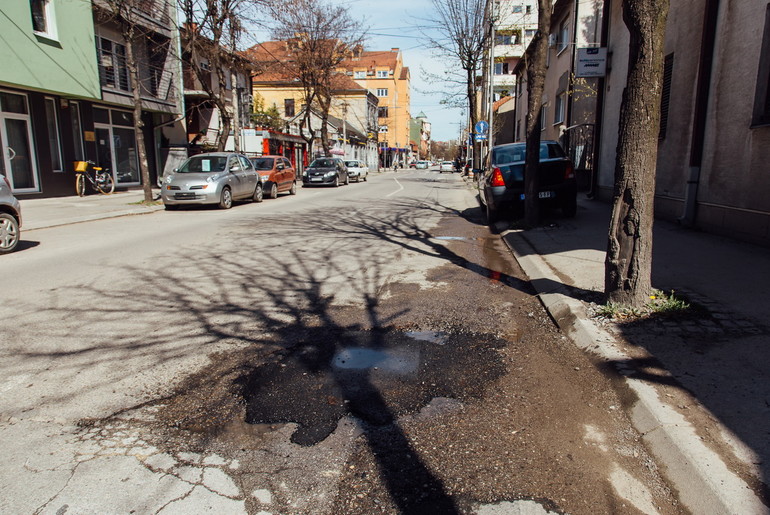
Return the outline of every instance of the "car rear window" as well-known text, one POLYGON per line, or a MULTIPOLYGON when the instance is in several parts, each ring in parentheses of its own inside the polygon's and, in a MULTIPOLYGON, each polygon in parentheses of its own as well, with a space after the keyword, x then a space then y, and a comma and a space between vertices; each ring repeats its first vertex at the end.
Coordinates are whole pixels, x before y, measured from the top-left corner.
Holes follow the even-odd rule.
POLYGON ((336 166, 335 160, 331 159, 316 159, 311 163, 310 167, 317 168, 328 168, 336 166))
MULTIPOLYGON (((492 156, 493 165, 525 161, 526 157, 526 144, 518 144, 516 145, 508 145, 494 148, 492 156)), ((565 155, 560 145, 552 143, 541 143, 540 148, 540 159, 564 158, 565 155)))
POLYGON ((257 170, 270 170, 273 168, 274 160, 273 158, 255 158, 251 160, 257 170))
POLYGON ((359 167, 359 162, 357 161, 345 161, 345 165, 349 167, 359 167))
POLYGON ((227 161, 227 156, 195 156, 188 159, 178 170, 181 173, 196 173, 217 172, 221 172, 226 169, 227 161))

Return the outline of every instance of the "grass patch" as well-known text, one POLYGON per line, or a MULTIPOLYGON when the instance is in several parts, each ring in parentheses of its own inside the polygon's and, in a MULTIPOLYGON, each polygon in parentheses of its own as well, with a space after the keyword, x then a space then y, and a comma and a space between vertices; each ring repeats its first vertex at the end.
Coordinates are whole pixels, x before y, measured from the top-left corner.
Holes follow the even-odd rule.
POLYGON ((141 200, 141 201, 130 203, 130 205, 154 206, 158 206, 163 204, 161 200, 150 200, 152 201, 141 200))
POLYGON ((654 290, 643 308, 635 308, 621 305, 610 302, 597 307, 594 316, 605 319, 624 322, 628 322, 654 318, 690 318, 704 315, 704 311, 701 307, 690 303, 684 298, 671 291, 667 293, 660 290, 654 290))

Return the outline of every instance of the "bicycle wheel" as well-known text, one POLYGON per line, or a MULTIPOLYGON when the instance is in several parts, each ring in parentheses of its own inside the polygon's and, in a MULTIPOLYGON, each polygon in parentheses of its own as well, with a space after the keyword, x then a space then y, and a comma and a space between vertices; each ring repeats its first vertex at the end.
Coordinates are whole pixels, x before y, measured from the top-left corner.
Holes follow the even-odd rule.
POLYGON ((109 173, 105 172, 97 176, 96 183, 97 188, 101 194, 110 194, 114 192, 115 186, 113 178, 109 173))
POLYGON ((77 195, 81 197, 85 196, 85 191, 86 187, 84 173, 78 173, 76 177, 76 182, 75 186, 77 195))

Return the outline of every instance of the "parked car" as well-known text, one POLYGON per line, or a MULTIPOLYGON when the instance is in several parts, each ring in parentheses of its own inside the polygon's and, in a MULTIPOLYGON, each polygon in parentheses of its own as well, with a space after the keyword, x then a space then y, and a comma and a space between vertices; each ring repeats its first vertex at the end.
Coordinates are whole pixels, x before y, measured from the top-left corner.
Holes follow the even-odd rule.
POLYGON ((454 171, 454 164, 450 161, 442 161, 439 166, 439 172, 441 173, 446 172, 450 172, 450 173, 454 171))
POLYGON ((19 202, 14 196, 9 182, 4 175, 0 175, 0 254, 6 254, 14 251, 17 247, 20 240, 20 228, 22 224, 21 210, 19 202))
POLYGON ((350 179, 355 179, 356 182, 367 181, 368 175, 368 167, 362 162, 358 160, 348 160, 344 162, 347 168, 350 179))
MULTIPOLYGON (((490 166, 480 180, 480 198, 485 207, 489 223, 496 221, 502 212, 514 210, 523 211, 525 193, 524 175, 526 143, 520 142, 494 146, 492 152, 490 166)), ((575 216, 577 208, 577 188, 573 165, 557 141, 540 141, 540 162, 538 178, 538 197, 543 204, 559 207, 564 215, 570 217, 575 216)))
POLYGON ((428 169, 429 167, 429 163, 426 161, 418 161, 416 164, 416 169, 428 169))
POLYGON ((265 195, 269 198, 273 199, 277 198, 279 193, 287 192, 291 195, 296 195, 296 172, 294 168, 286 157, 273 155, 263 155, 265 156, 249 158, 260 177, 260 181, 265 195))
POLYGON ((345 164, 340 158, 328 157, 322 157, 313 160, 303 174, 303 186, 320 185, 331 185, 336 187, 342 184, 347 185, 350 181, 347 168, 345 164))
POLYGON ((256 202, 262 202, 263 190, 259 175, 249 159, 241 154, 222 152, 200 154, 189 158, 178 168, 166 176, 163 182, 161 197, 166 209, 171 210, 183 205, 217 204, 220 208, 229 209, 235 200, 244 199, 251 199, 256 202))

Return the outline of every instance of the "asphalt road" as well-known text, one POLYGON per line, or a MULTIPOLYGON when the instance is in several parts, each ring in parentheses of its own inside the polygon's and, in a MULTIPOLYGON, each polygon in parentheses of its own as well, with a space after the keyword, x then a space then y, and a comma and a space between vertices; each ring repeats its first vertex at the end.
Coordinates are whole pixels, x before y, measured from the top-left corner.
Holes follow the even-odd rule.
POLYGON ((194 209, 112 219, 26 232, 23 251, 3 257, 0 320, 0 513, 679 513, 678 503, 623 414, 624 392, 554 328, 513 259, 485 225, 473 191, 455 174, 411 170, 370 175, 370 181, 336 188, 302 188, 298 194, 256 204, 236 204, 232 210, 194 209))

